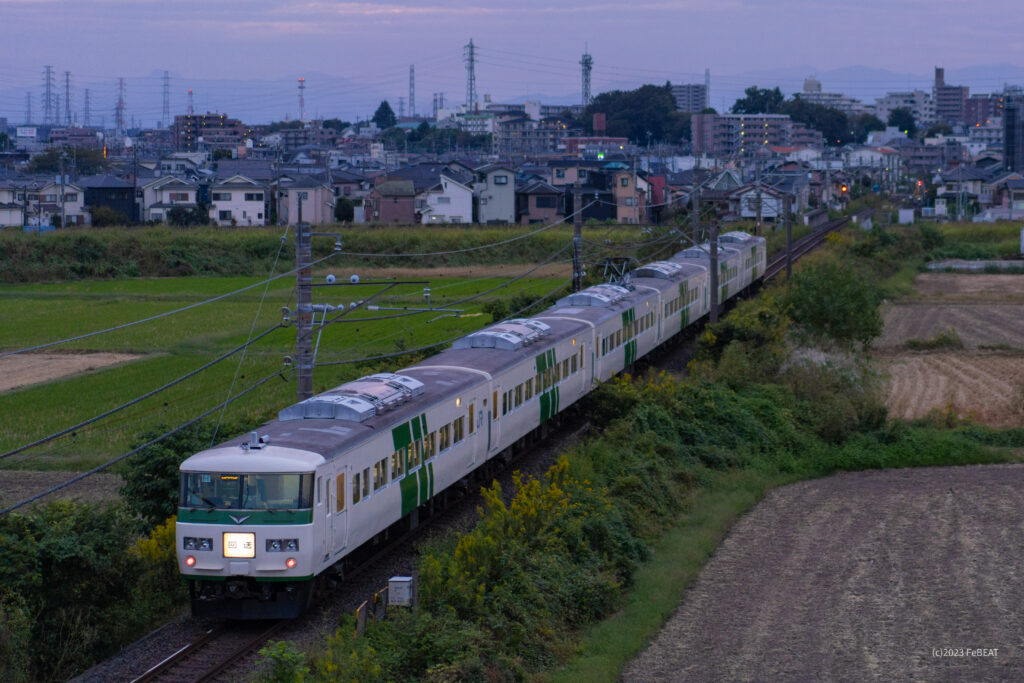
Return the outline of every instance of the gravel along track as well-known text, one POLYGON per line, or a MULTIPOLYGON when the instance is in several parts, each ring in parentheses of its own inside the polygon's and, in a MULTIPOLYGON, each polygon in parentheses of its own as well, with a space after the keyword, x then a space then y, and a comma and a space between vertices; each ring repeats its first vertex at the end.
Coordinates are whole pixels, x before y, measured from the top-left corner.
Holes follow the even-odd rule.
POLYGON ((846 473, 778 488, 736 524, 656 638, 623 672, 623 681, 965 681, 1024 681, 1024 469, 1024 465, 991 465, 846 473))

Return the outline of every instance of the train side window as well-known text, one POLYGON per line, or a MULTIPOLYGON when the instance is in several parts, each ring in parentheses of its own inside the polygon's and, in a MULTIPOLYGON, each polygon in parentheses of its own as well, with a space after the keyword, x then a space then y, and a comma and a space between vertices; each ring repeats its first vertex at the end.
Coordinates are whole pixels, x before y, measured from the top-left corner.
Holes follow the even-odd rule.
POLYGON ((374 464, 373 483, 374 492, 384 487, 387 483, 387 458, 380 460, 374 464))
POLYGON ((567 377, 570 373, 570 361, 568 358, 563 360, 562 365, 562 377, 567 377))
POLYGON ((539 372, 535 377, 534 384, 535 382, 534 393, 537 394, 542 393, 542 376, 539 372))
POLYGON ((419 439, 408 446, 408 470, 410 471, 421 464, 421 456, 422 442, 419 439))
POLYGON ((578 369, 578 359, 576 353, 571 358, 571 371, 574 375, 578 369))
POLYGON ((370 480, 370 469, 366 467, 363 471, 362 482, 362 497, 364 498, 368 497, 370 492, 369 488, 370 480))
POLYGON ((507 392, 503 392, 502 397, 502 415, 506 415, 508 411, 508 396, 507 392))
POLYGON ((580 350, 579 353, 579 366, 581 370, 583 369, 584 365, 584 345, 581 344, 580 350))
POLYGON ((392 453, 391 458, 391 478, 393 481, 401 478, 404 474, 405 467, 404 456, 404 449, 401 449, 392 453))
POLYGON ((601 355, 603 356, 607 354, 607 345, 608 339, 609 338, 605 337, 600 341, 602 342, 601 351, 601 355))
POLYGON ((354 474, 352 480, 352 489, 353 505, 361 501, 361 473, 357 471, 354 474))
POLYGON ((465 417, 460 417, 453 422, 454 442, 456 443, 461 442, 464 438, 464 425, 465 417))
POLYGON ((492 407, 493 419, 498 419, 498 409, 497 398, 498 392, 494 390, 492 398, 492 407))
POLYGON ((523 399, 523 387, 521 383, 515 387, 514 398, 514 406, 518 408, 518 407, 522 405, 523 399))
POLYGON ((528 401, 532 398, 533 394, 533 388, 534 382, 532 377, 526 381, 524 391, 524 402, 528 401))
POLYGON ((439 448, 440 452, 443 452, 451 446, 451 436, 450 425, 443 425, 439 431, 439 448))
POLYGON ((346 495, 345 480, 345 473, 340 473, 336 479, 336 512, 342 512, 345 508, 345 499, 346 495))
POLYGON ((318 506, 322 504, 322 477, 317 477, 317 488, 316 501, 318 506))
POLYGON ((433 458, 436 454, 436 440, 437 432, 432 432, 424 437, 423 444, 424 444, 423 455, 423 461, 424 463, 433 458))
POLYGON ((468 410, 468 418, 469 432, 471 435, 474 431, 474 403, 470 403, 468 410))

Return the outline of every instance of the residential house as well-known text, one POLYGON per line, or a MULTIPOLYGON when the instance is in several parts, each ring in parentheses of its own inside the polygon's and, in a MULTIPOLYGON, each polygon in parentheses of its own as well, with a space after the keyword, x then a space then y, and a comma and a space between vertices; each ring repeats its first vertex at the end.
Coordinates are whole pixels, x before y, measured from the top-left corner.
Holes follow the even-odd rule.
POLYGON ((43 185, 34 192, 29 192, 27 196, 29 204, 35 203, 39 220, 38 225, 86 225, 91 222, 89 214, 85 208, 85 200, 84 193, 81 188, 74 184, 63 184, 51 181, 43 185), (63 203, 61 200, 63 191, 63 203))
POLYGON ((313 224, 328 224, 334 222, 334 208, 335 200, 333 190, 329 184, 318 177, 296 174, 292 176, 283 176, 274 185, 278 207, 278 220, 285 224, 303 222, 313 224))
POLYGON ((517 223, 525 224, 553 223, 562 217, 562 190, 542 180, 532 180, 520 186, 516 192, 517 216, 517 223))
POLYGON ((438 184, 428 190, 424 197, 425 201, 420 213, 422 223, 454 223, 473 222, 473 190, 471 186, 471 176, 448 171, 443 171, 440 176, 438 184))
POLYGON ((209 214, 211 223, 221 226, 262 226, 267 224, 267 192, 264 185, 242 175, 235 175, 215 182, 211 187, 211 200, 209 214))
POLYGON ((84 189, 85 205, 91 212, 99 207, 106 207, 123 217, 126 222, 133 223, 137 222, 138 218, 134 185, 115 176, 107 174, 80 177, 76 184, 84 189))
POLYGON ((766 184, 748 184, 734 190, 730 194, 730 212, 735 216, 745 219, 755 219, 775 221, 782 217, 784 212, 783 203, 784 192, 766 184))
POLYGON ((369 223, 390 223, 411 224, 417 222, 416 208, 415 204, 416 192, 414 183, 410 180, 388 180, 381 178, 379 182, 371 189, 366 198, 365 205, 365 220, 369 223))
POLYGON ((647 221, 647 210, 650 185, 643 175, 639 174, 620 162, 615 162, 605 166, 616 208, 616 217, 619 223, 640 223, 647 221))
POLYGON ((516 222, 516 205, 515 174, 510 167, 500 164, 492 164, 478 167, 474 172, 476 180, 473 184, 475 211, 475 222, 486 224, 498 223, 511 224, 516 222))
POLYGON ((164 176, 155 179, 136 189, 140 203, 138 213, 145 222, 166 222, 170 211, 176 206, 188 209, 194 209, 197 205, 198 188, 194 182, 174 176, 164 176))

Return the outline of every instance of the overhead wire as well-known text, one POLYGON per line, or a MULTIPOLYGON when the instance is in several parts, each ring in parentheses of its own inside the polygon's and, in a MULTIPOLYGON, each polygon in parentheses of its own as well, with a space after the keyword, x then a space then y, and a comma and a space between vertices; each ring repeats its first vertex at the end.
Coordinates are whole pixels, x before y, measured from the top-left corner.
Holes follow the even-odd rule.
POLYGON ((238 400, 261 386, 275 377, 286 379, 280 372, 275 372, 257 381, 252 385, 220 404, 204 412, 198 416, 131 450, 101 465, 91 469, 64 482, 0 510, 0 516, 2 516, 85 479, 90 476, 101 472, 174 434, 206 417, 234 401, 238 400))

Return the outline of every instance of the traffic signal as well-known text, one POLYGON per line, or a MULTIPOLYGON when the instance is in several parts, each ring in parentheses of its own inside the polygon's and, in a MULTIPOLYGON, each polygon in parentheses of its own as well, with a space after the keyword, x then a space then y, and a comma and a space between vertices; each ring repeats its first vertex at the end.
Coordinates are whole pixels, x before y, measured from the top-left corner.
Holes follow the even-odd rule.
POLYGON ((923 186, 923 181, 920 179, 918 179, 917 182, 917 187, 920 188, 923 186))
POLYGON ((848 192, 848 186, 845 184, 844 183, 841 187, 841 192, 844 194, 848 192))

